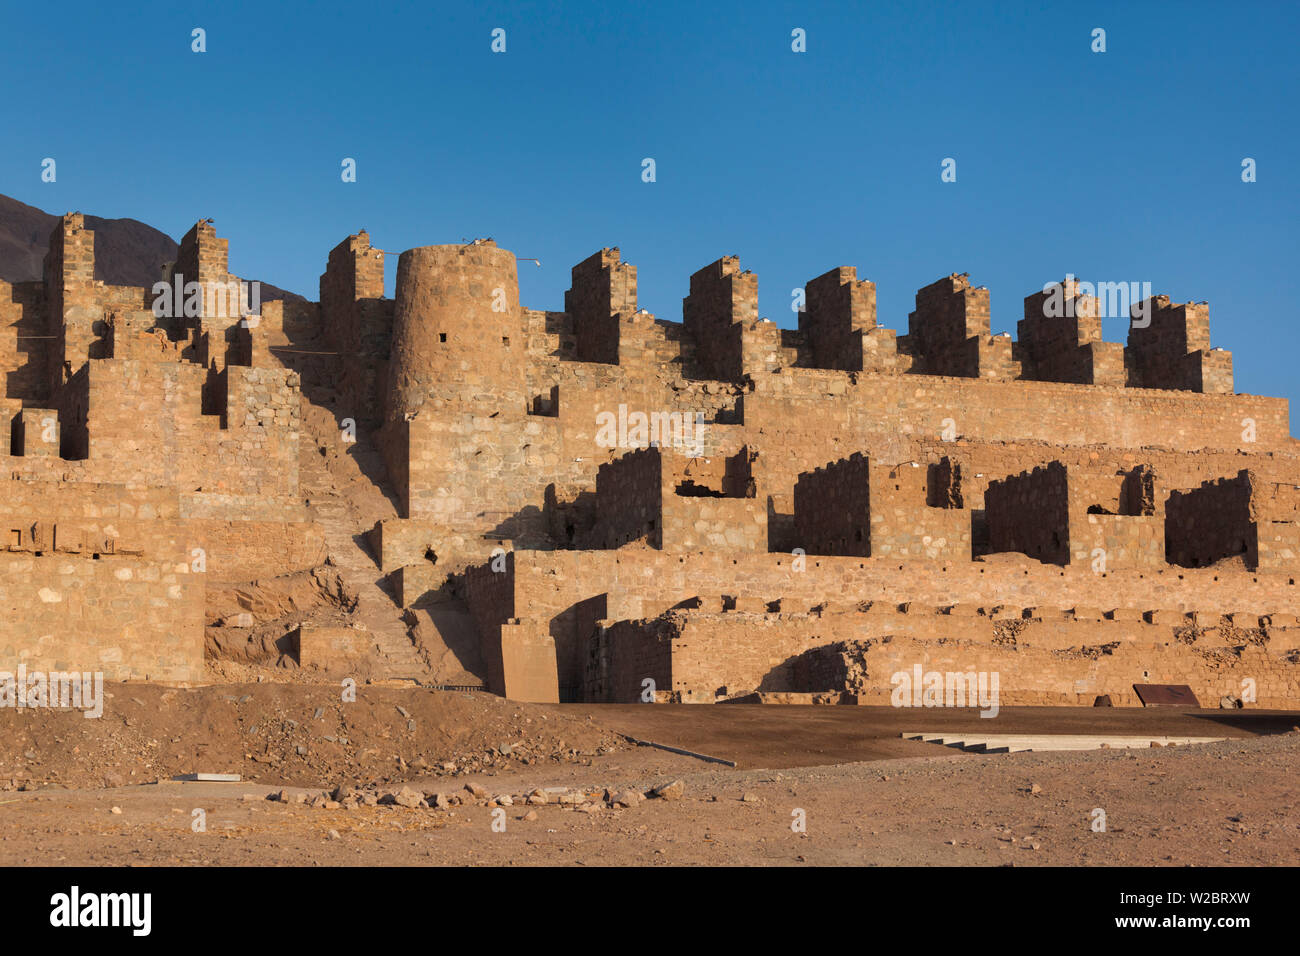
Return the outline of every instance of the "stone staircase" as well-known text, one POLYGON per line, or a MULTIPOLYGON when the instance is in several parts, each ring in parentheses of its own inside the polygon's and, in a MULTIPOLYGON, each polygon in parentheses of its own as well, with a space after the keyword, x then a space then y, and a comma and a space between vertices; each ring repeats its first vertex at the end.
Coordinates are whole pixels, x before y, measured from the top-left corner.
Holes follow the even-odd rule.
POLYGON ((428 674, 428 665, 413 640, 402 609, 396 601, 371 551, 366 534, 374 524, 376 512, 381 517, 396 516, 396 511, 378 489, 361 490, 366 480, 353 460, 338 460, 336 467, 355 469, 356 482, 346 483, 354 491, 351 496, 344 493, 318 450, 324 443, 338 441, 333 436, 318 444, 311 428, 305 427, 302 434, 300 457, 300 489, 303 498, 308 501, 312 518, 322 527, 330 564, 336 567, 350 591, 359 597, 353 615, 355 623, 364 627, 374 640, 373 676, 380 679, 424 680, 428 674), (352 499, 364 494, 364 504, 352 499))

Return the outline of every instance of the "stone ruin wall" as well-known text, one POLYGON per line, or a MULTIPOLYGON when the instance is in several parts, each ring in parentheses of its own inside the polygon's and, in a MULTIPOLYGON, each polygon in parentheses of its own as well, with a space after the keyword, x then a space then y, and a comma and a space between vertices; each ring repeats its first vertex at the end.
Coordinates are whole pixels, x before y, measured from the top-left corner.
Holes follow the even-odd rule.
MULTIPOLYGON (((11 546, 0 558, 16 617, 7 624, 12 658, 113 662, 121 675, 185 681, 203 678, 204 588, 319 567, 328 549, 317 507, 303 496, 299 468, 309 419, 350 420, 382 464, 377 479, 397 510, 376 524, 367 545, 400 608, 461 605, 479 643, 483 680, 494 692, 531 699, 637 699, 639 669, 683 700, 798 690, 794 675, 826 670, 805 656, 826 644, 872 641, 868 657, 958 640, 973 662, 1002 662, 1005 691, 1027 701, 1076 701, 1097 690, 1124 701, 1149 651, 1205 694, 1216 688, 1203 648, 1174 637, 1188 614, 1254 616, 1257 637, 1213 652, 1246 655, 1274 700, 1300 699, 1285 621, 1296 609, 1294 578, 1300 561, 1299 474, 1285 400, 1233 394, 1230 354, 1210 348, 1207 306, 1153 299, 1149 327, 1132 329, 1127 345, 1102 342, 1096 310, 1066 286, 1078 307, 1068 319, 1047 316, 1042 292, 1027 296, 1017 338, 991 335, 990 293, 955 273, 919 291, 904 335, 878 325, 875 285, 844 266, 811 280, 797 329, 782 330, 758 315, 756 276, 727 256, 691 275, 680 324, 637 308, 636 269, 606 248, 575 266, 563 313, 528 309, 519 302, 516 257, 489 241, 411 249, 398 259, 396 299, 383 298, 385 254, 360 232, 330 251, 317 302, 264 302, 258 324, 209 314, 154 321, 151 290, 107 286, 93 279, 93 236, 73 214, 56 230, 42 283, 0 284, 0 363, 6 372, 11 529, 113 517, 168 529, 136 535, 138 552, 90 552, 89 562, 135 561, 119 596, 34 610, 48 555, 11 546), (704 422, 693 448, 602 438, 602 415, 670 413, 704 422), (991 625, 1011 610, 1031 640, 1014 653, 991 625)), ((227 248, 205 220, 185 237, 172 272, 228 283, 227 248)), ((83 593, 93 595, 105 573, 96 564, 83 593)))
MULTIPOLYGON (((596 640, 613 649, 635 620, 663 640, 655 617, 682 600, 746 595, 765 602, 793 597, 809 606, 844 595, 995 607, 1018 600, 1025 608, 1052 603, 1061 614, 1098 602, 1097 574, 1104 575, 1104 601, 1127 613, 1208 608, 1237 613, 1243 597, 1265 615, 1295 608, 1291 576, 1268 580, 1252 554, 1232 553, 1246 565, 1222 571, 1224 590, 1185 585, 1164 554, 1164 502, 1173 488, 1193 488, 1238 466, 1246 453, 1283 486, 1296 475, 1285 402, 1229 393, 1232 387, 1189 379, 1155 388, 1136 387, 1123 346, 1100 342, 1099 323, 1055 337, 1046 319, 1037 325, 1031 362, 1018 344, 988 336, 987 294, 955 275, 920 294, 909 335, 895 340, 895 362, 863 365, 863 359, 827 360, 828 342, 849 342, 878 359, 881 345, 862 343, 875 330, 874 297, 848 270, 833 270, 797 333, 767 338, 772 350, 764 355, 749 296, 754 284, 731 258, 694 275, 686 311, 693 329, 719 332, 706 353, 682 346, 665 370, 661 351, 636 364, 620 354, 619 367, 591 369, 577 413, 566 402, 565 381, 557 380, 560 462, 595 456, 602 465, 611 453, 591 446, 596 410, 642 399, 642 408, 674 407, 701 380, 732 401, 720 405, 710 429, 720 454, 751 448, 757 497, 767 503, 769 552, 837 552, 866 521, 872 530, 858 552, 881 570, 878 579, 846 583, 825 577, 820 562, 810 562, 807 590, 786 570, 764 569, 754 589, 741 553, 726 554, 716 567, 694 549, 661 547, 678 558, 653 556, 645 539, 624 543, 616 562, 629 572, 612 576, 604 556, 584 549, 564 558, 573 543, 553 536, 545 581, 565 594, 553 601, 516 576, 516 605, 556 642, 557 680, 562 698, 581 698, 586 654, 596 640), (1051 562, 1071 569, 1069 586, 1040 578, 1035 564, 1006 560, 1008 525, 985 501, 990 485, 1058 461, 1055 512, 1060 538, 1051 562), (824 531, 800 525, 799 487, 857 455, 877 463, 866 483, 876 495, 869 502, 840 506, 840 488, 820 488, 828 505, 808 521, 825 520, 824 531), (957 505, 936 469, 960 469, 962 505, 957 505), (942 566, 888 566, 880 558, 943 561, 942 566), (1002 557, 993 567, 949 565, 984 555, 1002 557), (601 639, 594 628, 600 612, 619 627, 601 639), (835 334, 818 325, 836 308, 842 317, 835 334), (817 341, 823 368, 813 368, 809 341, 817 341), (673 573, 689 565, 689 581, 677 586, 673 573), (1106 553, 1105 570, 1091 571, 1098 550, 1106 553), (848 374, 865 367, 894 372, 848 374), (905 570, 905 585, 888 579, 905 570), (1249 572, 1251 587, 1236 587, 1249 572)), ((1135 342, 1145 362, 1158 355, 1180 363, 1190 354, 1224 368, 1226 353, 1210 353, 1204 335, 1135 342)), ((626 295, 602 317, 602 340, 612 340, 613 319, 632 309, 626 295)), ((734 648, 727 641, 709 646, 704 658, 722 661, 734 648)), ((576 499, 572 470, 550 486, 576 499)), ((606 250, 600 260, 606 280, 618 261, 606 250)), ((947 621, 931 621, 930 638, 942 638, 947 621)), ((1158 301, 1153 313, 1160 328, 1168 310, 1158 301)))
MULTIPOLYGON (((1067 567, 1029 562, 1009 554, 958 563, 807 556, 801 567, 790 554, 740 555, 705 553, 678 554, 626 549, 603 552, 517 552, 508 574, 476 569, 470 582, 489 580, 499 600, 502 578, 507 578, 512 610, 536 622, 554 639, 558 684, 565 688, 581 688, 590 641, 598 622, 651 621, 681 605, 724 606, 758 612, 774 607, 784 614, 807 614, 816 607, 845 613, 867 603, 876 609, 906 606, 918 615, 917 635, 936 640, 953 637, 951 608, 962 608, 958 615, 1055 616, 1068 628, 1077 620, 1117 616, 1120 631, 1149 616, 1181 625, 1188 614, 1232 615, 1239 620, 1295 621, 1296 577, 1205 569, 1166 568, 1159 571, 1094 572, 1089 563, 1067 567), (701 597, 701 582, 725 584, 701 597)), ((471 605, 477 609, 480 627, 492 626, 491 599, 471 588, 471 605)), ((710 644, 706 653, 721 660, 731 655, 730 643, 710 644)), ((863 617, 860 638, 874 637, 873 618, 863 617)), ((1294 656, 1294 648, 1284 642, 1275 646, 1279 656, 1294 656)), ((1062 662, 1061 680, 1074 673, 1072 663, 1062 662)), ((1079 646, 1089 635, 1076 630, 1074 643, 1079 646)), ((1003 687, 1011 689, 1013 672, 1003 675, 1003 687)), ((1144 682, 1138 673, 1130 683, 1144 682)), ((731 687, 732 692, 756 689, 731 687)))
POLYGON ((889 705, 894 675, 921 666, 924 672, 999 674, 999 705, 1091 705, 1101 695, 1117 706, 1140 706, 1133 683, 1188 684, 1205 704, 1241 692, 1243 678, 1256 681, 1260 706, 1287 707, 1294 696, 1294 659, 1300 651, 1300 629, 1294 616, 1277 623, 1239 614, 1224 618, 1202 614, 1199 621, 1174 615, 1104 617, 1080 608, 1080 616, 1048 609, 997 608, 984 611, 969 607, 937 608, 873 604, 861 610, 785 614, 758 611, 677 610, 647 621, 618 621, 598 630, 584 672, 584 697, 589 700, 628 701, 639 699, 648 677, 662 700, 711 703, 739 692, 816 695, 858 703, 889 705))
MULTIPOLYGON (((238 317, 208 315, 212 302, 200 304, 198 316, 155 321, 150 290, 111 286, 94 279, 93 237, 80 215, 71 214, 55 229, 43 282, 0 284, 0 365, 6 370, 4 405, 10 416, 0 510, 8 546, 0 555, 1 598, 9 607, 0 641, 0 668, 100 670, 111 679, 134 678, 186 683, 204 680, 205 593, 211 583, 249 580, 308 568, 323 562, 322 537, 298 493, 300 402, 298 374, 275 363, 252 367, 250 343, 270 329, 240 329, 238 317)), ((209 223, 199 223, 183 241, 174 271, 227 284, 224 240, 217 241, 209 223)))

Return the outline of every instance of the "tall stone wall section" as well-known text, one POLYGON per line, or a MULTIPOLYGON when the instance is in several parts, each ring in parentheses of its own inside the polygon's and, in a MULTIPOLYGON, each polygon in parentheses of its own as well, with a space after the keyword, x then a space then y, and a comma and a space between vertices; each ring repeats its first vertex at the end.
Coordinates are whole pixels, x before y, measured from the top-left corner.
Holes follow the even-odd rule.
POLYGON ((618 365, 620 357, 621 326, 637 313, 636 267, 620 261, 619 249, 603 249, 572 268, 572 288, 565 294, 565 312, 573 321, 577 360, 618 365))
POLYGON ((363 231, 347 238, 330 252, 326 271, 320 278, 320 321, 325 341, 339 355, 342 374, 337 386, 340 405, 352 412, 352 417, 373 428, 382 425, 387 386, 389 356, 392 349, 393 302, 384 298, 384 251, 372 247, 368 234, 363 231))
POLYGON ((1205 567, 1229 557, 1240 557, 1250 569, 1259 566, 1258 513, 1255 503, 1257 477, 1244 469, 1235 476, 1212 481, 1184 492, 1173 491, 1166 505, 1166 547, 1171 563, 1187 567, 1205 567))
POLYGON ((1070 538, 1069 492, 1066 469, 1057 461, 1046 466, 992 483, 985 494, 986 513, 990 532, 990 550, 997 552, 1020 552, 1039 561, 1065 565, 1071 560, 1070 538))
POLYGON ((42 282, 0 285, 0 366, 4 366, 6 425, 4 503, 0 508, 7 548, 0 552, 0 590, 12 611, 0 629, 0 664, 32 669, 97 671, 109 678, 192 683, 205 679, 204 633, 209 582, 242 582, 310 568, 326 559, 323 537, 299 494, 300 389, 296 374, 268 361, 251 365, 260 333, 244 324, 239 299, 217 301, 240 282, 226 270, 227 247, 205 219, 187 234, 167 275, 201 284, 197 313, 186 317, 183 299, 153 315, 154 290, 114 286, 95 279, 94 236, 78 213, 63 217, 51 236, 42 282))
POLYGON ((664 483, 662 454, 658 448, 648 448, 634 451, 601 466, 597 474, 596 492, 599 517, 593 544, 605 549, 615 549, 632 542, 644 542, 648 547, 659 548, 663 545, 664 483))
POLYGON ((1071 278, 1056 284, 1054 288, 1025 297, 1023 317, 1018 324, 1018 346, 1023 365, 1024 377, 1029 379, 1115 387, 1123 387, 1126 380, 1124 349, 1119 343, 1107 343, 1102 340, 1100 309, 1096 297, 1081 294, 1077 281, 1071 278))
POLYGON ((871 553, 871 504, 869 462, 865 455, 856 453, 852 456, 800 476, 794 487, 794 517, 795 539, 807 553, 819 555, 853 555, 866 556, 871 553))
POLYGON ((1174 304, 1168 296, 1159 295, 1142 303, 1143 314, 1130 324, 1127 352, 1130 366, 1130 383, 1139 387, 1179 389, 1218 394, 1231 394, 1233 389, 1231 353, 1210 349, 1208 305, 1204 303, 1174 304))
POLYGON ((757 276, 747 270, 742 271, 738 257, 730 256, 718 260, 690 277, 690 293, 683 301, 683 330, 695 345, 695 367, 701 377, 726 381, 737 381, 747 372, 742 358, 744 332, 757 321, 757 276))

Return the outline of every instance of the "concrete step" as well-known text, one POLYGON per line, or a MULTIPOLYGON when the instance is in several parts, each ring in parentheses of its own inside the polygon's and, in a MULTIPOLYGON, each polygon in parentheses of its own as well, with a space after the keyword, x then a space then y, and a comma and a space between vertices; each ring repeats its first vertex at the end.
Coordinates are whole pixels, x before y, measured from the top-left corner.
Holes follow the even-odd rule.
POLYGON ((1217 742, 1227 738, 1159 735, 1123 735, 1107 734, 1089 735, 1067 734, 984 734, 964 732, 937 733, 903 732, 900 737, 957 748, 969 752, 998 753, 1042 751, 1081 751, 1103 749, 1149 748, 1154 744, 1161 746, 1181 746, 1217 742))

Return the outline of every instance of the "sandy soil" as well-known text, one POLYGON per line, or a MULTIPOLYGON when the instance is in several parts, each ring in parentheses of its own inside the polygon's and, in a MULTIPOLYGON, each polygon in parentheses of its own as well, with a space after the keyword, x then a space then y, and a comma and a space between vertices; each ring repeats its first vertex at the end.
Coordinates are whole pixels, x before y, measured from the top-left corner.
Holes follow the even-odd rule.
POLYGON ((1008 710, 998 721, 998 732, 1132 730, 1229 736, 1223 743, 1168 749, 993 755, 966 754, 897 738, 898 729, 957 728, 969 715, 868 708, 530 706, 487 697, 363 687, 358 701, 303 732, 309 754, 300 757, 291 732, 274 765, 243 756, 281 738, 284 719, 310 728, 322 688, 249 686, 179 692, 127 684, 113 689, 113 705, 99 722, 71 714, 29 713, 0 715, 2 778, 22 763, 28 789, 0 792, 0 865, 298 864, 345 865, 683 865, 1295 865, 1300 858, 1300 732, 1275 733, 1297 722, 1295 715, 1079 709, 1008 710), (467 802, 447 808, 295 803, 298 792, 321 803, 323 788, 370 781, 374 795, 397 790, 399 781, 425 794, 456 794, 467 802), (738 759, 736 769, 626 743, 615 731, 738 759), (652 798, 611 809, 605 791, 645 790, 677 780, 684 784, 680 799, 652 798), (251 783, 173 783, 168 776, 197 769, 246 771, 251 783), (335 720, 351 735, 341 757, 314 738, 336 732, 335 720), (208 742, 204 767, 179 750, 202 738, 208 742), (545 805, 524 805, 527 794, 550 787, 545 805), (378 747, 381 753, 364 761, 346 753, 378 747), (178 741, 170 751, 159 742, 163 726, 178 741), (1105 811, 1105 832, 1093 831, 1096 807, 1105 811), (499 794, 512 796, 508 808, 484 805, 499 794), (485 788, 476 801, 465 785, 485 788))

